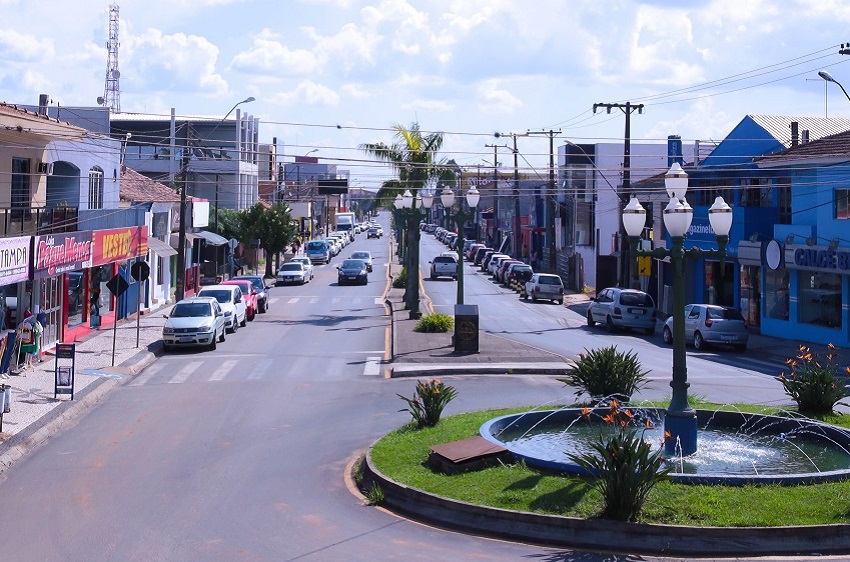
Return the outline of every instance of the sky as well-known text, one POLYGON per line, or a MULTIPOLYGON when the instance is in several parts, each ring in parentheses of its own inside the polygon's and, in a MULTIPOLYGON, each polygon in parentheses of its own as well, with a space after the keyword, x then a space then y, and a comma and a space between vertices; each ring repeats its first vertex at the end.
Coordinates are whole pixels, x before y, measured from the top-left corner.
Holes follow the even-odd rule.
MULTIPOLYGON (((594 103, 644 104, 643 114, 631 114, 632 143, 664 143, 669 134, 680 134, 686 147, 698 140, 722 140, 746 114, 850 118, 850 102, 838 85, 818 78, 821 69, 850 88, 850 56, 838 54, 843 42, 850 43, 850 1, 837 0, 389 0, 126 0, 118 2, 120 19, 118 56, 121 111, 223 117, 235 103, 252 95, 257 100, 239 106, 241 111, 260 118, 260 142, 277 141, 286 162, 307 153, 350 172, 351 185, 377 189, 389 172, 357 148, 363 143, 392 142, 392 125, 418 123, 423 131, 444 133, 442 156, 470 169, 493 167, 494 144, 511 145, 514 139, 493 134, 555 131, 555 145, 623 141, 626 119, 622 110, 592 112, 594 103)), ((104 93, 110 2, 87 0, 0 0, 0 103, 35 105, 43 92, 59 106, 93 106, 104 93)), ((538 134, 516 137, 521 169, 548 175, 549 137, 538 134)), ((496 147, 500 164, 513 168, 511 150, 496 147)))

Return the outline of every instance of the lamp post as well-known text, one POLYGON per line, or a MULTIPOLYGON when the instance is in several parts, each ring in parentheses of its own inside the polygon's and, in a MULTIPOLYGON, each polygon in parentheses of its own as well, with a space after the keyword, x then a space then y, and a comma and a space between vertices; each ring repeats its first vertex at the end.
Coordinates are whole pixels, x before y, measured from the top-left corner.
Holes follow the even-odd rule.
POLYGON ((673 276, 673 359, 671 387, 672 395, 670 404, 665 412, 665 454, 687 456, 697 451, 697 426, 696 411, 689 405, 686 359, 684 318, 685 299, 684 280, 684 266, 687 259, 703 257, 719 257, 722 270, 725 265, 726 248, 733 217, 732 210, 722 197, 718 197, 708 211, 711 226, 717 238, 718 250, 705 250, 698 248, 684 249, 684 239, 693 218, 693 210, 685 199, 688 177, 679 164, 675 162, 665 176, 665 183, 670 202, 664 210, 664 222, 672 240, 672 249, 659 248, 649 251, 638 251, 639 240, 646 223, 646 211, 635 197, 631 198, 628 204, 623 210, 623 224, 634 256, 650 256, 657 259, 670 258, 673 276))
POLYGON ((843 93, 844 93, 848 100, 850 100, 850 94, 848 94, 844 87, 827 72, 825 71, 819 71, 818 74, 822 79, 828 82, 832 82, 837 84, 841 89, 843 93))
POLYGON ((410 319, 418 319, 421 315, 419 308, 419 243, 420 235, 419 223, 427 214, 427 210, 433 202, 433 197, 422 198, 413 196, 407 189, 401 197, 407 233, 406 250, 408 271, 405 297, 410 319), (420 211, 425 205, 425 214, 420 211), (418 208, 416 202, 421 203, 418 208))
POLYGON ((456 198, 450 187, 446 186, 442 191, 440 197, 442 204, 450 218, 453 220, 458 229, 457 245, 456 245, 458 256, 457 295, 456 304, 464 304, 464 281, 463 258, 464 232, 464 226, 467 221, 474 218, 476 209, 480 200, 480 195, 477 189, 473 186, 467 192, 466 199, 470 212, 463 213, 463 201, 462 197, 457 197, 460 201, 459 210, 455 212, 451 212, 453 206, 456 198))
POLYGON ((403 249, 402 240, 402 225, 403 219, 402 215, 403 203, 401 194, 397 194, 393 202, 394 212, 393 210, 396 233, 397 247, 396 254, 399 258, 401 263, 403 254, 402 247, 403 249))

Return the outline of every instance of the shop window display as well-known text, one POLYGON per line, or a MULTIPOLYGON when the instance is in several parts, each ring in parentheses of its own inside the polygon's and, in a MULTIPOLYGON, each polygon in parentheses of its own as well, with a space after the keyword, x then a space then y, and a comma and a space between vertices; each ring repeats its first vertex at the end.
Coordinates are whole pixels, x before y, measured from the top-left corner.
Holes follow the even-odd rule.
POLYGON ((842 295, 841 288, 841 278, 838 274, 824 273, 799 272, 799 321, 802 323, 841 329, 842 325, 841 310, 842 295))

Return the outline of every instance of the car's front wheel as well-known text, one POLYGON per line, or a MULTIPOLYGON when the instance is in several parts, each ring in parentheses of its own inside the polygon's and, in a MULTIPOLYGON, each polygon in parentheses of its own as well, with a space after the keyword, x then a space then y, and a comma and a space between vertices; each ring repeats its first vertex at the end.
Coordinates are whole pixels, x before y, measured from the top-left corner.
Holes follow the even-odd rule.
POLYGON ((662 335, 663 337, 663 341, 667 344, 672 344, 673 340, 673 336, 671 330, 668 326, 664 326, 662 335))
POLYGON ((245 327, 247 324, 247 312, 242 318, 241 322, 240 323, 240 327, 245 327))
POLYGON ((590 327, 594 327, 596 324, 595 320, 593 319, 592 314, 589 310, 587 313, 587 325, 590 327))
POLYGON ((213 337, 209 345, 209 349, 211 350, 215 350, 217 349, 217 345, 215 337, 214 339, 213 337))
MULTIPOLYGON (((224 341, 225 343, 226 335, 226 329, 223 327, 218 341, 223 343, 224 341)), ((212 339, 215 339, 215 335, 214 338, 212 339)))

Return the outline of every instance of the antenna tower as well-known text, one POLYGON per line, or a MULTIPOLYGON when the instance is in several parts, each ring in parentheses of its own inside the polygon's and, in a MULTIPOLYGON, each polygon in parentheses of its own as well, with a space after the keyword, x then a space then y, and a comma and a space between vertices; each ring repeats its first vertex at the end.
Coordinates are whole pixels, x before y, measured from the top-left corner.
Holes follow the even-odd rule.
POLYGON ((113 113, 120 113, 120 89, 119 84, 120 72, 118 68, 118 55, 119 7, 116 3, 109 6, 109 39, 107 43, 108 55, 104 92, 103 96, 98 98, 98 103, 110 108, 113 113))

